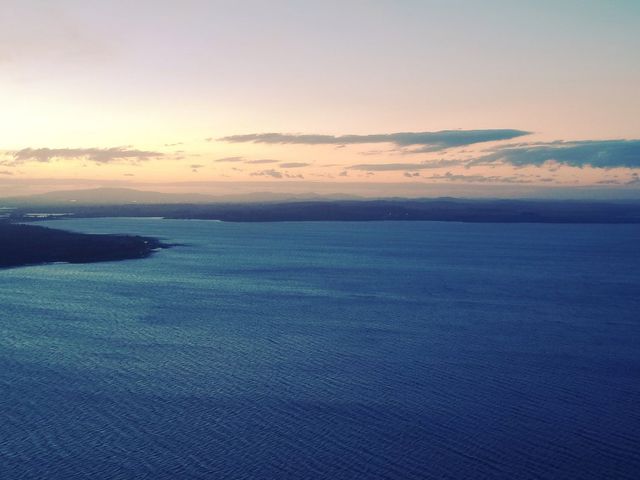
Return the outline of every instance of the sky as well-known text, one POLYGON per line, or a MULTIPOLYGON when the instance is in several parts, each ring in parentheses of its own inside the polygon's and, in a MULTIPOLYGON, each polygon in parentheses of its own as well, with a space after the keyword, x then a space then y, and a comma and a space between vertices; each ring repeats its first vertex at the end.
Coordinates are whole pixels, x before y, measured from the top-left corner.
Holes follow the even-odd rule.
POLYGON ((640 189, 640 2, 636 0, 477 1, 447 0, 339 1, 91 0, 0 0, 0 197, 59 189, 113 186, 212 193, 241 184, 274 191, 323 189, 344 193, 366 191, 378 195, 426 196, 451 192, 461 196, 504 191, 513 196, 536 189, 606 189, 612 193, 640 189))

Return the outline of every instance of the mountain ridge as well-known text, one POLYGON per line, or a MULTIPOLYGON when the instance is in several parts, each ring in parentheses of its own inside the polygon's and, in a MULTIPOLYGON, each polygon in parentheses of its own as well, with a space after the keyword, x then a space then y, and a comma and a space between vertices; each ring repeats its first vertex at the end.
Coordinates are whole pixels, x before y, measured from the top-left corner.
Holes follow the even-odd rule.
POLYGON ((193 204, 220 203, 247 203, 280 202, 308 200, 323 201, 357 199, 362 197, 343 194, 330 194, 324 195, 311 192, 299 194, 266 192, 260 192, 216 195, 196 193, 171 193, 128 188, 104 187, 99 188, 53 191, 40 194, 17 196, 0 198, 0 206, 70 205, 115 205, 138 204, 193 204))

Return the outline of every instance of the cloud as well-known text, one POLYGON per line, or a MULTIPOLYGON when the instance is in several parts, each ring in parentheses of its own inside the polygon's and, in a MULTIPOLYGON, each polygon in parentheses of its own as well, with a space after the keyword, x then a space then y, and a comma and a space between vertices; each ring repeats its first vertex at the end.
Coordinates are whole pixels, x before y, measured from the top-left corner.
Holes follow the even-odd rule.
POLYGON ((609 169, 614 168, 640 168, 640 140, 598 140, 594 141, 578 141, 570 142, 560 141, 547 143, 525 144, 500 148, 489 154, 476 159, 470 164, 478 165, 496 163, 506 163, 517 167, 534 166, 541 166, 548 162, 580 168, 588 166, 595 168, 609 169))
POLYGON ((228 157, 220 158, 213 161, 216 162, 230 162, 228 163, 235 162, 240 162, 244 161, 243 157, 240 157, 237 156, 233 157, 228 157))
POLYGON ((30 162, 48 163, 54 160, 73 159, 81 159, 94 162, 100 164, 116 163, 126 161, 132 163, 136 163, 165 156, 160 152, 136 150, 125 147, 113 147, 111 148, 62 148, 58 149, 42 148, 27 148, 13 152, 11 160, 0 162, 6 165, 18 165, 30 162))
POLYGON ((467 165, 468 161, 456 160, 437 160, 437 161, 414 163, 394 163, 372 164, 358 164, 347 167, 348 169, 366 171, 396 171, 419 170, 441 168, 463 165, 467 165))
POLYGON ((418 177, 420 176, 420 173, 418 172, 406 172, 405 171, 404 176, 409 178, 418 177))
POLYGON ((430 168, 434 169, 439 168, 444 168, 458 166, 467 166, 470 160, 446 159, 441 159, 439 160, 422 162, 422 165, 424 165, 424 168, 430 168))
POLYGON ((9 176, 14 175, 13 172, 6 170, 2 170, 1 172, 0 170, 0 175, 5 175, 9 176))
POLYGON ((273 169, 263 170, 263 171, 256 172, 249 174, 252 176, 268 176, 279 179, 287 178, 290 179, 304 179, 304 176, 300 174, 290 174, 287 172, 283 172, 273 169))
POLYGON ((485 130, 448 130, 433 132, 405 132, 382 134, 358 135, 343 135, 339 136, 310 134, 260 133, 228 136, 217 139, 224 142, 241 143, 288 144, 323 145, 342 145, 384 143, 391 143, 399 147, 421 146, 420 151, 437 151, 452 147, 462 146, 491 141, 506 140, 530 134, 530 132, 511 129, 489 129, 485 130))
POLYGON ((197 173, 201 168, 205 167, 205 165, 199 164, 192 164, 188 167, 192 170, 193 173, 197 173))
POLYGON ((247 160, 243 157, 239 156, 235 156, 231 157, 226 157, 215 160, 213 162, 228 163, 237 163, 242 162, 246 164, 269 164, 278 163, 278 160, 269 159, 265 159, 247 160))
POLYGON ((522 184, 532 183, 534 182, 530 179, 523 178, 519 176, 502 177, 498 176, 470 175, 455 174, 448 172, 442 175, 433 175, 425 178, 433 180, 443 180, 455 182, 460 181, 470 183, 499 183, 522 184))
POLYGON ((358 152, 359 155, 366 156, 376 156, 389 153, 395 152, 395 150, 370 150, 366 151, 358 152))
POLYGON ((426 169, 430 167, 425 164, 419 163, 388 163, 384 164, 358 164, 346 167, 351 170, 372 171, 402 171, 411 170, 426 169))
POLYGON ((284 177, 283 173, 273 169, 267 169, 269 170, 265 170, 258 172, 251 173, 251 176, 268 176, 280 179, 284 177))
POLYGON ((246 160, 245 163, 248 164, 269 164, 278 163, 278 160, 266 159, 259 159, 255 160, 246 160))
POLYGON ((305 167, 311 165, 310 163, 296 162, 288 162, 286 163, 281 163, 280 162, 279 167, 284 168, 300 168, 305 167))

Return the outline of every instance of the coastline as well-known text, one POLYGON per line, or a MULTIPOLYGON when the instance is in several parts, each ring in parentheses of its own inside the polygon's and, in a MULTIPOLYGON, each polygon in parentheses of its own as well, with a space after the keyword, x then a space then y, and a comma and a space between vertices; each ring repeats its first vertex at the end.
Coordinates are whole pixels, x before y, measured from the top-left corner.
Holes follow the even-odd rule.
POLYGON ((159 249, 168 248, 168 245, 155 238, 130 235, 83 234, 39 226, 8 223, 0 223, 0 269, 49 264, 54 263, 92 263, 147 258, 159 249))
POLYGON ((120 217, 214 220, 232 222, 360 221, 447 221, 471 223, 600 223, 607 224, 640 223, 640 202, 600 201, 502 200, 458 199, 442 198, 438 199, 395 199, 343 201, 305 201, 272 203, 166 204, 74 205, 15 205, 7 213, 7 220, 18 222, 36 222, 43 219, 73 218, 120 217))

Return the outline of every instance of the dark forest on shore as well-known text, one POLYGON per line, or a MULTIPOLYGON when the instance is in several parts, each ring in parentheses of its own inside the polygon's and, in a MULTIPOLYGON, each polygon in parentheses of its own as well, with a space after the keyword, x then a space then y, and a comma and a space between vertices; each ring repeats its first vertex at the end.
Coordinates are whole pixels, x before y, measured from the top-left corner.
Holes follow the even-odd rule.
POLYGON ((67 214, 74 217, 160 217, 176 219, 201 219, 237 222, 310 221, 440 221, 518 223, 640 223, 640 201, 616 201, 524 200, 482 200, 447 198, 423 199, 401 199, 397 199, 242 203, 169 204, 86 205, 70 203, 32 206, 28 205, 15 205, 8 214, 9 218, 18 221, 33 220, 34 212, 49 214, 67 214))
POLYGON ((58 262, 79 263, 122 260, 148 257, 156 249, 165 246, 160 242, 151 238, 122 235, 101 235, 76 233, 30 225, 19 225, 2 222, 0 226, 0 268, 58 262))

